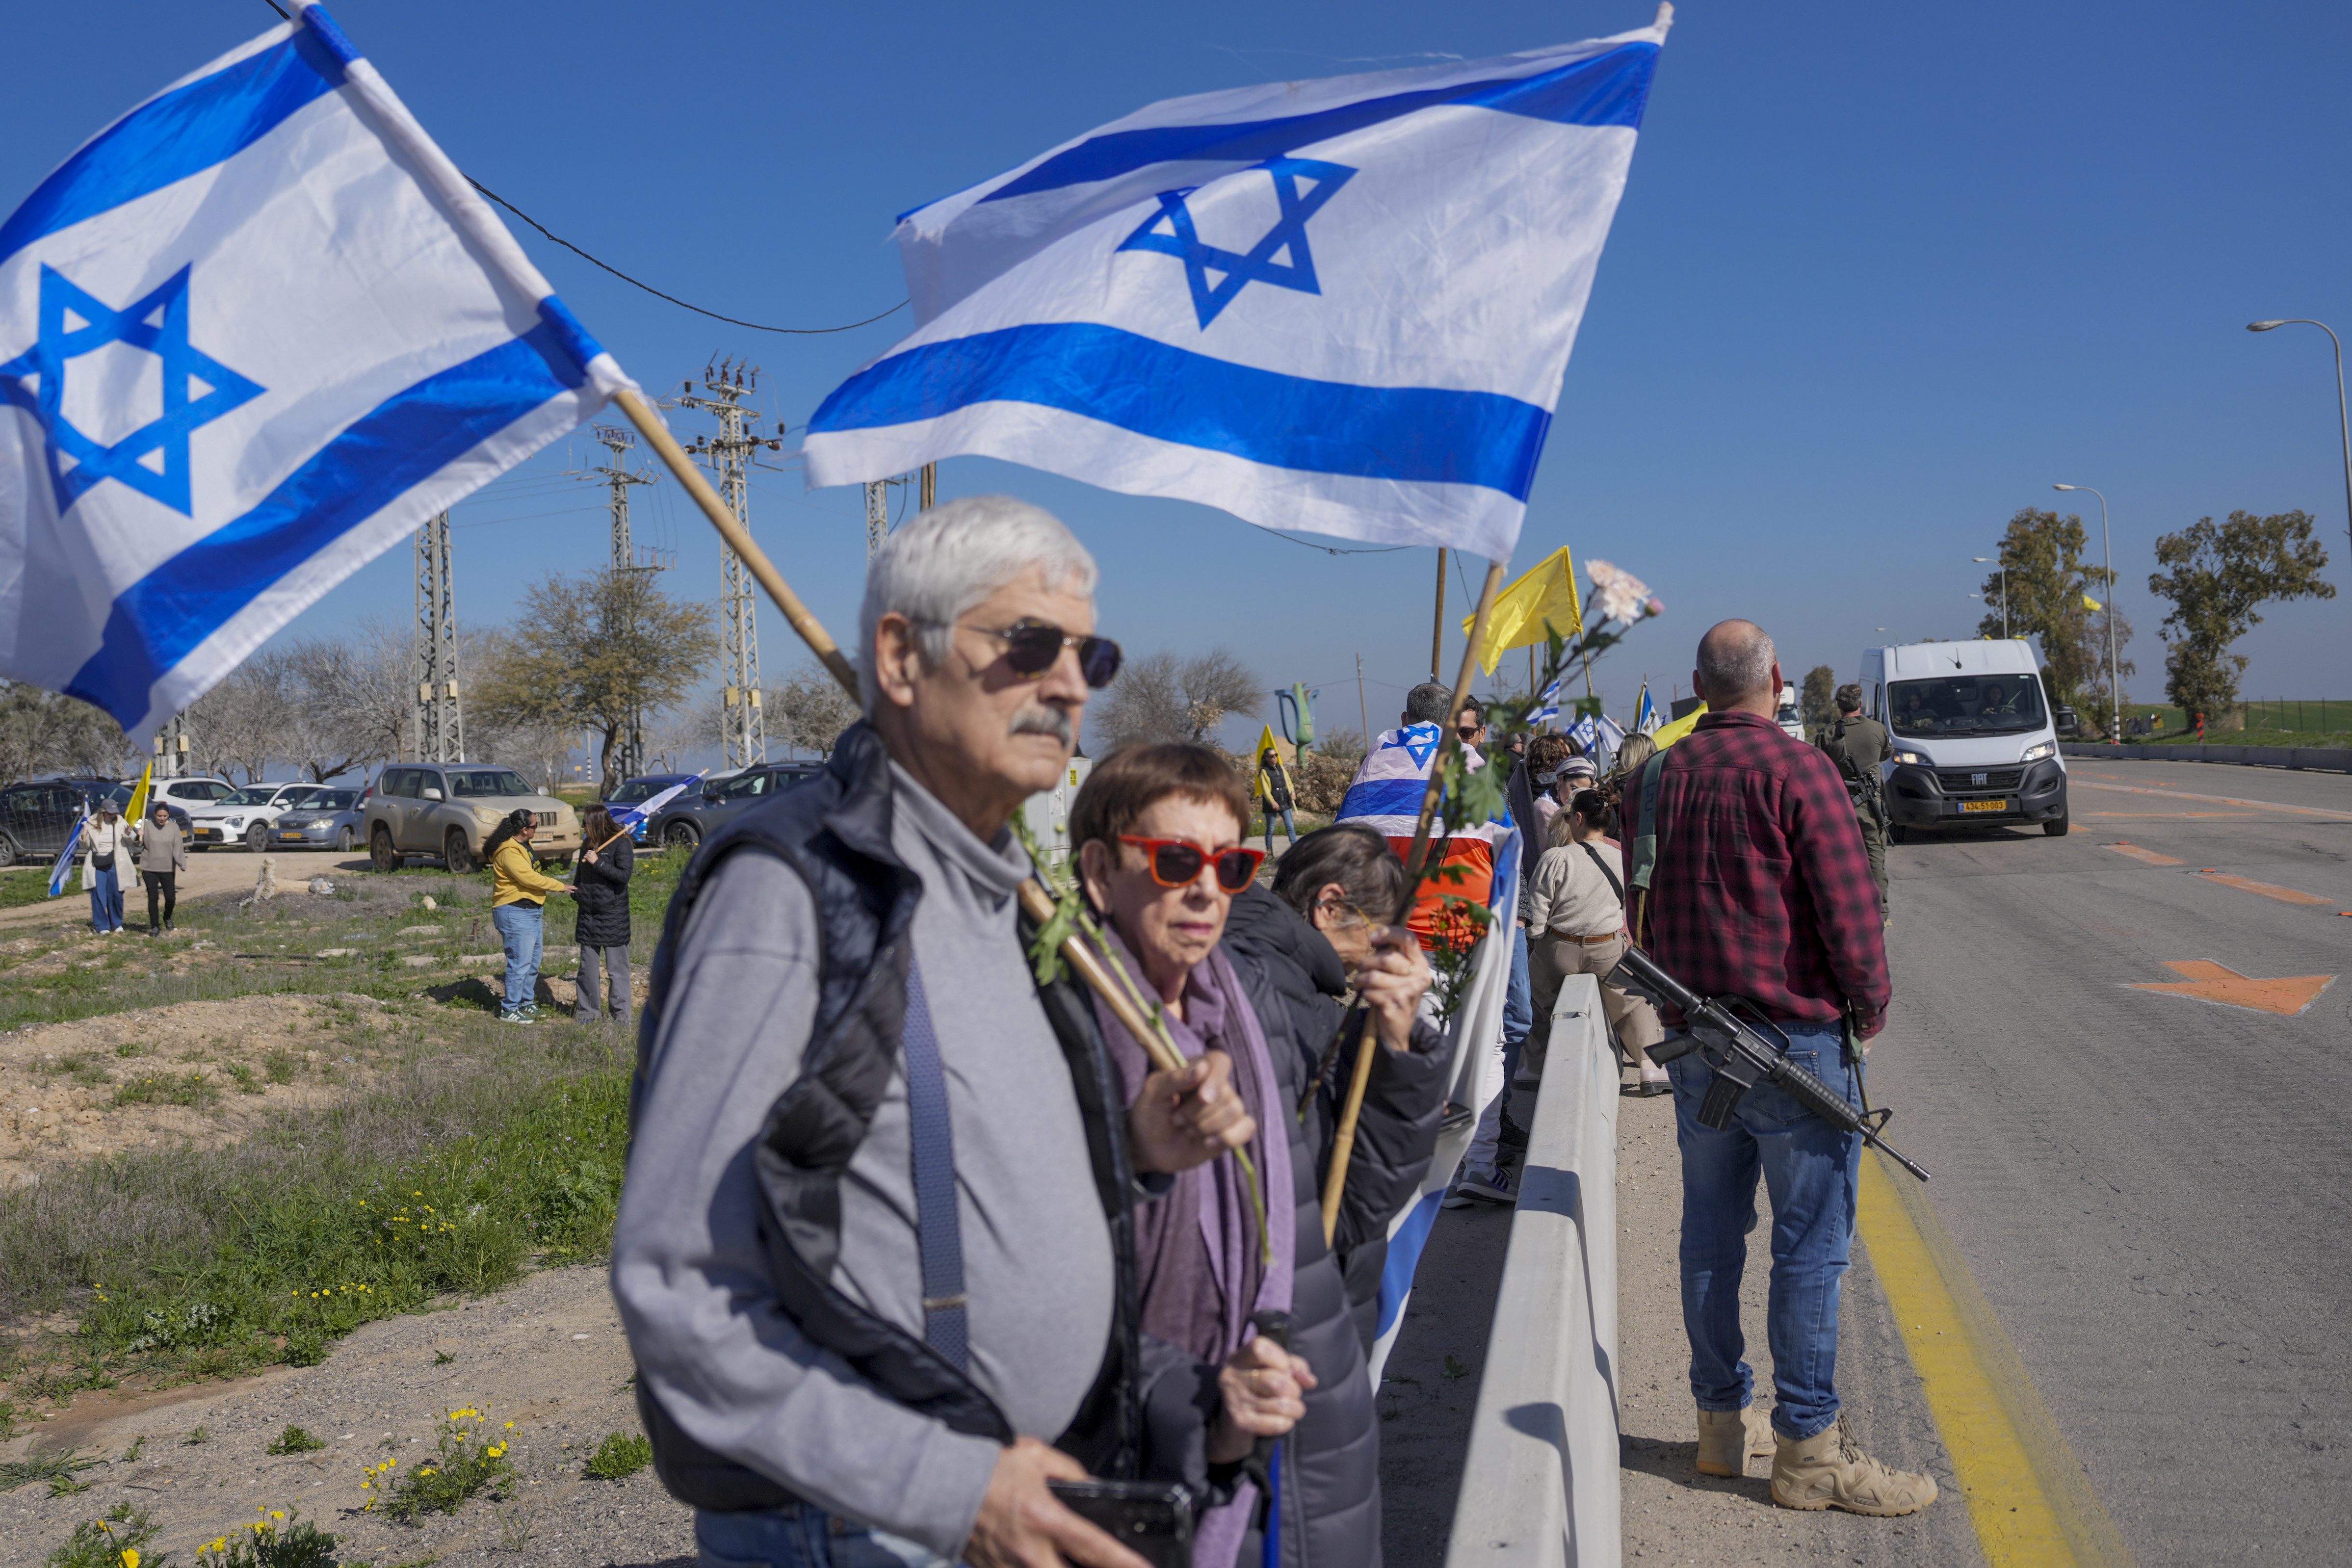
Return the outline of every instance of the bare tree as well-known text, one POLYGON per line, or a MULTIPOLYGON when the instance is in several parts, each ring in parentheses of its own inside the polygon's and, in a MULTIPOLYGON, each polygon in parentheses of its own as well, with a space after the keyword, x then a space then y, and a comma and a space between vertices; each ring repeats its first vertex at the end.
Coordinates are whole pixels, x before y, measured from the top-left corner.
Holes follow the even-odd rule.
POLYGON ((207 769, 230 777, 241 770, 248 785, 261 781, 270 760, 283 752, 290 709, 297 689, 287 653, 267 648, 253 655, 209 689, 187 709, 193 745, 207 769))
POLYGON ((80 700, 26 683, 0 679, 0 780, 16 781, 41 772, 62 771, 112 774, 137 748, 108 714, 80 700))
POLYGON ((373 617, 362 620, 352 637, 299 642, 290 651, 301 685, 300 714, 289 727, 289 750, 320 778, 400 757, 406 752, 416 699, 413 652, 406 630, 373 617))
POLYGON ((862 717, 859 706, 824 667, 810 659, 795 669, 783 687, 768 692, 764 699, 770 734, 793 749, 814 751, 821 757, 829 757, 842 733, 862 717))
POLYGON ((1130 744, 1166 741, 1207 742, 1228 715, 1260 716, 1265 712, 1265 696, 1255 675, 1226 648, 1220 647, 1188 660, 1164 650, 1129 662, 1094 708, 1094 721, 1102 750, 1108 752, 1130 744))

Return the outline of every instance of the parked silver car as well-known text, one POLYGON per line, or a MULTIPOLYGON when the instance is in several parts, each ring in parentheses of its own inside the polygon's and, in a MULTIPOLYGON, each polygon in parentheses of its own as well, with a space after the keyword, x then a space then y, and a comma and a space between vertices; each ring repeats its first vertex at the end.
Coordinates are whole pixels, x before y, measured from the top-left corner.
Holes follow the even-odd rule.
POLYGON ((270 840, 281 847, 330 848, 344 853, 353 852, 361 844, 360 789, 320 788, 299 805, 279 816, 269 833, 270 840))

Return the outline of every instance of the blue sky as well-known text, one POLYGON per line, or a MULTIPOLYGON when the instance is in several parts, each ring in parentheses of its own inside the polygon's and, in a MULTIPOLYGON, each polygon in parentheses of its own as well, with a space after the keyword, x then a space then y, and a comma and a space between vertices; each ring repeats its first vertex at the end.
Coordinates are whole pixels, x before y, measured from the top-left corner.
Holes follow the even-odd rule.
MULTIPOLYGON (((2160 609, 2145 590, 2156 535, 2233 509, 2311 510, 2345 583, 2345 493, 2327 340, 2309 327, 2250 336, 2249 319, 2311 315, 2352 331, 2352 277, 2339 180, 2352 132, 2341 103, 2352 10, 2338 5, 1693 4, 1678 15, 1528 510, 1521 565, 1564 542, 1641 574, 1670 607, 1601 668, 1601 686, 1622 707, 1641 678, 1686 681, 1696 636, 1720 616, 1749 615, 1774 631, 1792 673, 1825 661, 1849 678, 1868 644, 1972 635, 1979 571, 2011 511, 2059 502, 2055 479, 2105 489, 2142 700, 2161 694, 2160 609)), ((344 0, 333 11, 461 167, 568 238, 674 295, 751 321, 819 327, 864 319, 904 297, 889 219, 1155 99, 1249 82, 1505 52, 1644 25, 1649 0, 1559 0, 1447 7, 1395 3, 713 7, 344 0)), ((1101 626, 1135 653, 1230 645, 1272 685, 1309 681, 1325 727, 1357 725, 1356 655, 1376 729, 1428 667, 1433 552, 1326 555, 1190 504, 1129 498, 992 460, 943 464, 942 496, 1008 489, 1057 510, 1102 561, 1101 626)), ((0 108, 0 205, 14 205, 70 148, 142 96, 271 24, 264 0, 27 9, 10 20, 16 79, 0 108)), ((897 339, 907 316, 837 335, 775 337, 688 315, 516 227, 562 296, 644 384, 663 391, 729 353, 763 364, 768 414, 799 426, 828 390, 897 339)), ((585 439, 550 452, 457 511, 460 616, 504 622, 523 584, 550 569, 594 566, 608 548, 602 489, 562 471, 603 458, 585 439)), ((757 475, 751 527, 824 621, 848 635, 863 571, 862 500, 853 489, 803 493, 796 472, 757 475)), ((2352 597, 2279 607, 2246 639, 2248 695, 2344 696, 2352 597)), ((638 492, 637 540, 677 549, 677 590, 716 597, 716 540, 668 483, 638 492)), ((288 635, 329 633, 361 615, 409 613, 409 560, 396 550, 324 598, 288 635)), ((772 607, 761 623, 770 681, 802 656, 772 607)))

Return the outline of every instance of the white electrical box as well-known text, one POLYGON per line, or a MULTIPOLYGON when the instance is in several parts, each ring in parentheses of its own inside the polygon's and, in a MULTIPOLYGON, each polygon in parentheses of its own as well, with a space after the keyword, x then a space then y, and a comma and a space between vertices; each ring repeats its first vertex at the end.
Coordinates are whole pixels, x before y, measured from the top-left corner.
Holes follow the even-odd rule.
POLYGON ((1091 771, 1091 761, 1082 754, 1072 757, 1055 785, 1030 797, 1024 807, 1026 825, 1045 858, 1055 867, 1067 866, 1071 853, 1068 822, 1071 806, 1080 785, 1091 771))

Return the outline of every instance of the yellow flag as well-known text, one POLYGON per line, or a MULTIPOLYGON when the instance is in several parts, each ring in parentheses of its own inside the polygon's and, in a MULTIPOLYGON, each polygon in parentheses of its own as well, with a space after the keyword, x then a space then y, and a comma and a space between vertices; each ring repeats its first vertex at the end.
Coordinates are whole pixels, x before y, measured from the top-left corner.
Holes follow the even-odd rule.
POLYGON ((1263 727, 1261 736, 1253 754, 1261 765, 1265 752, 1272 751, 1279 763, 1281 756, 1281 745, 1268 723, 1263 727))
MULTIPOLYGON (((1552 629, 1570 640, 1581 637, 1583 629, 1570 548, 1562 545, 1501 592, 1490 615, 1486 635, 1479 652, 1479 663, 1489 676, 1496 672, 1502 652, 1545 641, 1547 621, 1552 629)), ((1462 622, 1465 637, 1475 622, 1475 613, 1462 622)))
POLYGON ((2096 612, 2103 608, 2101 603, 2086 594, 2083 595, 2084 605, 2086 610, 2096 612))
POLYGON ((136 823, 143 821, 151 789, 152 773, 152 763, 149 762, 139 784, 123 810, 123 821, 136 823))
POLYGON ((1699 707, 1681 718, 1663 726, 1654 733, 1654 739, 1658 751, 1665 750, 1691 733, 1695 729, 1699 718, 1708 711, 1706 704, 1701 703, 1699 707))

